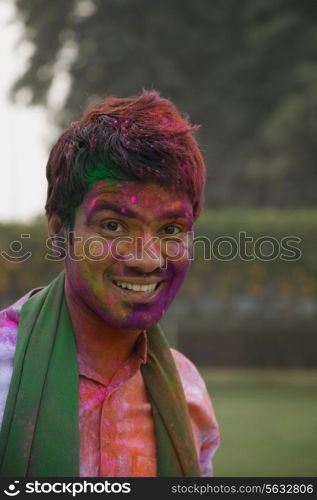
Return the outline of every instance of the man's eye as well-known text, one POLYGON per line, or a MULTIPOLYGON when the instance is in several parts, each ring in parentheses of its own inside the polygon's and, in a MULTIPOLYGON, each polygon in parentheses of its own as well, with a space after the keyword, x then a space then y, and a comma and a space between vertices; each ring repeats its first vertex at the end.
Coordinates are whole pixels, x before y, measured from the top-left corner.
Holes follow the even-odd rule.
POLYGON ((102 224, 104 229, 108 230, 112 232, 117 232, 122 230, 123 228, 123 227, 119 222, 113 221, 107 221, 102 224))
POLYGON ((165 226, 165 228, 163 230, 166 235, 175 235, 181 232, 181 229, 178 227, 174 225, 167 225, 169 226, 165 226))

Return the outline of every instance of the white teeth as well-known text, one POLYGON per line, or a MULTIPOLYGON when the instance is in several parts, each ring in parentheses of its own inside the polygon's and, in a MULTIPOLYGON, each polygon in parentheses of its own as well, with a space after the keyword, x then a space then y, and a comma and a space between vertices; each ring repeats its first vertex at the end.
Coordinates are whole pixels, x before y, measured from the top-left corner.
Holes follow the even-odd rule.
POLYGON ((147 292, 153 292, 157 285, 156 283, 152 284, 144 285, 134 284, 118 281, 116 281, 115 284, 120 287, 123 288, 128 288, 129 290, 147 292))

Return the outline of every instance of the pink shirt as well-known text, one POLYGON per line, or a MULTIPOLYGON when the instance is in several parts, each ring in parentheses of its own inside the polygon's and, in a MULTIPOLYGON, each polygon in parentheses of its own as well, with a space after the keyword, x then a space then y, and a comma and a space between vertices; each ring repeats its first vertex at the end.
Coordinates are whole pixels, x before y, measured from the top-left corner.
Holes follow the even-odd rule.
MULTIPOLYGON (((88 367, 78 358, 79 375, 80 476, 85 477, 149 477, 157 475, 156 447, 154 427, 151 410, 140 369, 141 363, 146 362, 147 348, 146 334, 142 333, 139 337, 134 350, 127 361, 120 366, 108 385, 101 376, 88 367)), ((179 352, 171 349, 181 379, 187 401, 195 443, 199 459, 202 476, 212 476, 212 458, 219 444, 219 431, 212 405, 204 382, 192 362, 179 352)), ((1 424, 12 371, 20 309, 32 291, 12 306, 0 313, 0 424, 1 424)))

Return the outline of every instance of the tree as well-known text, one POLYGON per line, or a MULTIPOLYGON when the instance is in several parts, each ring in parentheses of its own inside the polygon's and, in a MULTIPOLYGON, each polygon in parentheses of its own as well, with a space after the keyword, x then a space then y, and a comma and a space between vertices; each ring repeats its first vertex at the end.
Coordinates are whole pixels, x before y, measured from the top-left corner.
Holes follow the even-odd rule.
MULTIPOLYGON (((312 184, 311 175, 316 175, 311 141, 314 118, 306 123, 306 131, 299 140, 294 128, 285 125, 288 114, 297 107, 308 109, 314 100, 311 77, 303 84, 301 70, 307 63, 312 69, 317 62, 316 24, 317 6, 315 0, 225 0, 163 0, 156 2, 141 0, 57 0, 44 3, 39 0, 15 0, 19 17, 25 25, 25 38, 35 46, 29 66, 13 88, 12 94, 16 99, 26 87, 30 92, 30 102, 47 106, 52 118, 60 127, 79 116, 83 108, 90 102, 106 94, 129 95, 139 92, 142 87, 159 89, 163 95, 175 101, 181 110, 186 110, 194 122, 203 124, 199 138, 205 152, 209 171, 209 180, 206 201, 209 206, 258 204, 285 206, 316 204, 317 193, 306 196, 307 190, 312 184), (62 109, 52 105, 52 89, 62 81, 61 74, 69 87, 62 109), (290 155, 288 143, 298 147, 296 161, 289 165, 290 155), (281 139, 279 120, 282 120, 287 138, 281 139), (287 168, 279 166, 281 155, 287 168), (279 145, 271 136, 280 136, 279 145), (296 199, 291 195, 296 190, 296 199)), ((316 109, 313 104, 311 114, 315 117, 316 109)))

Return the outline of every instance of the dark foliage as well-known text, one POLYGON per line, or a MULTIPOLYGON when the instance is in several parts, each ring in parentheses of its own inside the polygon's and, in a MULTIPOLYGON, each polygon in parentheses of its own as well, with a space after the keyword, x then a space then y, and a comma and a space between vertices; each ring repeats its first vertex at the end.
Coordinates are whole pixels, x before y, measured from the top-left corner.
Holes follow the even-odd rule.
POLYGON ((290 207, 315 205, 317 201, 316 149, 317 109, 316 85, 317 81, 317 3, 313 0, 198 0, 163 0, 156 2, 141 0, 57 0, 50 2, 35 0, 15 0, 19 16, 25 27, 25 39, 35 44, 28 68, 12 89, 17 98, 25 87, 31 91, 30 103, 39 103, 49 107, 52 118, 60 127, 78 117, 89 102, 107 94, 125 96, 138 93, 142 87, 159 89, 162 94, 176 102, 180 109, 189 113, 193 122, 203 124, 200 139, 208 163, 209 177, 206 201, 209 206, 256 205, 290 207), (50 107, 49 90, 60 72, 70 73, 71 87, 62 110, 50 107))

